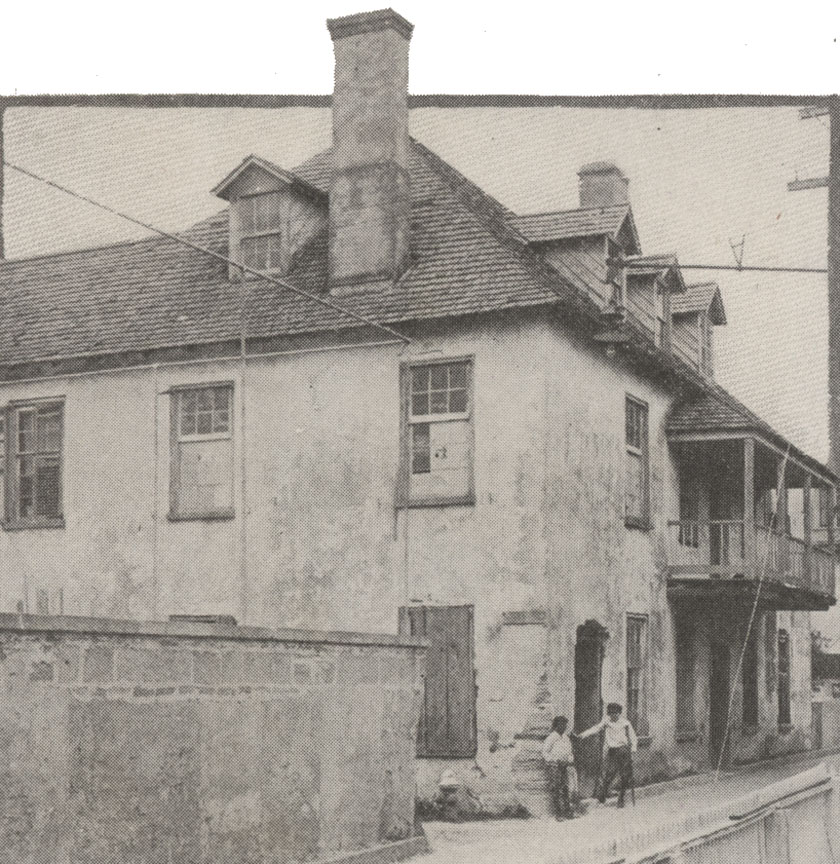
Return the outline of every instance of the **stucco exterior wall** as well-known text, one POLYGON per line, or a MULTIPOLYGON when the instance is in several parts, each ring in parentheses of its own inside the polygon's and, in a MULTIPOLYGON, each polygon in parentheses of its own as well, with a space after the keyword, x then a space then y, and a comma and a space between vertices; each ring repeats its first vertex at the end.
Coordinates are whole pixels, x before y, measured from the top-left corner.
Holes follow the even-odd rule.
MULTIPOLYGON (((651 735, 639 759, 639 778, 698 767, 707 744, 689 751, 676 741, 673 619, 666 593, 664 536, 668 520, 678 515, 677 473, 663 430, 671 395, 539 312, 418 326, 408 347, 390 343, 249 359, 244 373, 239 361, 215 361, 1 386, 0 400, 64 397, 64 528, 0 532, 4 577, 0 584, 0 609, 33 611, 45 596, 53 613, 159 618, 174 613, 230 613, 246 624, 396 632, 398 607, 407 603, 475 604, 479 764, 504 774, 543 734, 553 711, 574 716, 574 659, 577 627, 592 618, 609 631, 603 673, 603 699, 626 702, 626 614, 648 615, 648 711, 651 735), (400 452, 400 363, 462 356, 473 358, 474 505, 395 508, 400 452), (170 388, 208 382, 233 382, 234 519, 169 522, 170 388), (626 394, 649 404, 650 529, 627 528, 624 520, 626 394), (519 632, 505 617, 506 612, 541 612, 519 632), (242 423, 246 439, 242 482, 242 423), (248 517, 243 532, 243 492, 248 517)), ((795 637, 794 726, 810 729, 810 693, 799 636, 795 637)), ((698 647, 698 680, 702 680, 702 649, 698 647)))

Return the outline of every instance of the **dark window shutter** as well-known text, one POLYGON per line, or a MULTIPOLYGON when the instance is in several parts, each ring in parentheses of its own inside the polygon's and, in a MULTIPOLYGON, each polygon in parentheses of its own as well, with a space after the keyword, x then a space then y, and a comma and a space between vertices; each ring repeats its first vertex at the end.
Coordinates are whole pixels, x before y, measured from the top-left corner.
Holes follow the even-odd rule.
POLYGON ((426 663, 425 696, 418 729, 418 757, 468 758, 476 754, 476 690, 474 656, 473 608, 469 606, 418 606, 401 608, 400 613, 400 632, 425 638, 429 643, 426 663))

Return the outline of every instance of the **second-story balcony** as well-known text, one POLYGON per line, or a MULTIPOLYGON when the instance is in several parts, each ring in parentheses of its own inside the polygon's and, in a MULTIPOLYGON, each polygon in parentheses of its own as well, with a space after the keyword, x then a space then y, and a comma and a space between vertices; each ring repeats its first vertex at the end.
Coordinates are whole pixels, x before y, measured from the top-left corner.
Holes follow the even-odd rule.
POLYGON ((743 520, 719 520, 704 522, 693 520, 674 520, 668 524, 667 547, 667 568, 673 595, 677 597, 695 594, 700 582, 716 583, 702 588, 704 598, 716 593, 750 593, 760 584, 762 601, 768 606, 786 609, 827 609, 835 593, 834 559, 830 551, 813 545, 809 547, 805 541, 769 527, 752 525, 754 560, 748 558, 747 528, 743 520))
POLYGON ((665 554, 669 597, 675 601, 707 604, 752 602, 757 595, 763 608, 781 610, 825 610, 835 603, 835 552, 833 520, 829 519, 824 535, 815 522, 816 503, 822 498, 829 512, 834 511, 836 478, 826 467, 765 433, 764 429, 677 429, 674 422, 667 435, 675 459, 679 488, 679 512, 668 522, 665 554))

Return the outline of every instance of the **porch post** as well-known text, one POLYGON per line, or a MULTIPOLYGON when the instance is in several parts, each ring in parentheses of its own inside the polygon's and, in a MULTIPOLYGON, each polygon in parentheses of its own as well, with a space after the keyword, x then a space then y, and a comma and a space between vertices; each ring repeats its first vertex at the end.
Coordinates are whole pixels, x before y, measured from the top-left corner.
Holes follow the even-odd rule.
POLYGON ((806 585, 810 585, 810 578, 812 566, 812 507, 811 502, 812 480, 810 474, 806 474, 803 487, 803 527, 805 547, 804 568, 804 576, 806 585))
POLYGON ((777 470, 777 486, 779 493, 776 511, 777 515, 777 528, 779 543, 781 573, 787 572, 789 565, 789 548, 787 527, 788 505, 788 494, 786 476, 786 466, 787 462, 786 458, 781 458, 777 470))
POLYGON ((754 469, 755 453, 755 443, 753 438, 747 436, 744 441, 743 503, 744 553, 744 560, 745 578, 756 578, 756 572, 755 491, 754 469))
POLYGON ((833 484, 827 487, 828 505, 828 515, 827 536, 828 548, 832 558, 832 562, 836 561, 836 515, 837 495, 836 488, 833 484))

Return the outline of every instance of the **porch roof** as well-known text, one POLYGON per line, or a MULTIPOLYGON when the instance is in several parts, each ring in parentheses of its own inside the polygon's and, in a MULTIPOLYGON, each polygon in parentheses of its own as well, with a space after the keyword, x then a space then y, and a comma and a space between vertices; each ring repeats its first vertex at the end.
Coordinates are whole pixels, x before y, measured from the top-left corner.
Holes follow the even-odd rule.
POLYGON ((836 474, 819 460, 801 450, 720 386, 711 384, 700 397, 686 399, 675 404, 666 420, 666 434, 670 440, 689 440, 693 437, 709 439, 741 438, 751 435, 764 440, 782 452, 790 450, 790 457, 813 475, 828 483, 836 485, 840 480, 836 474))

